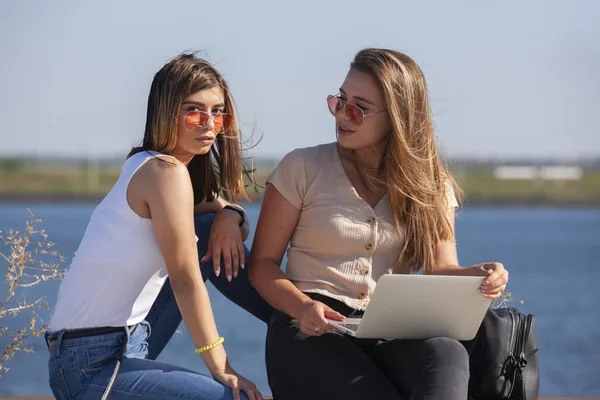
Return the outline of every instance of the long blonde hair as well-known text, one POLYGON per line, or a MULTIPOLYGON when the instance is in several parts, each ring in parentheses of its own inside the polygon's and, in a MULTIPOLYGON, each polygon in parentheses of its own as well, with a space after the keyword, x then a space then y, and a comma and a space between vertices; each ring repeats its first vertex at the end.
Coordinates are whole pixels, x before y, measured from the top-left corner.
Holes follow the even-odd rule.
POLYGON ((148 97, 147 114, 144 136, 141 146, 132 149, 128 157, 138 152, 152 150, 167 154, 174 150, 177 142, 178 116, 183 99, 200 90, 216 87, 222 88, 225 99, 224 112, 235 116, 227 133, 217 135, 215 144, 207 154, 194 156, 188 165, 194 193, 194 203, 197 204, 204 200, 212 201, 219 192, 229 201, 237 202, 240 197, 250 200, 243 183, 244 164, 241 155, 241 134, 237 123, 235 103, 226 81, 213 65, 194 54, 184 53, 174 58, 161 68, 154 77, 148 97))
POLYGON ((392 131, 389 136, 383 160, 385 181, 392 206, 395 226, 405 232, 405 243, 398 258, 408 264, 413 271, 432 272, 435 268, 435 246, 439 241, 454 241, 454 231, 452 222, 446 216, 448 206, 446 198, 447 185, 451 185, 460 203, 461 191, 446 165, 441 160, 437 149, 431 115, 426 83, 423 73, 415 61, 401 52, 385 49, 366 48, 358 52, 351 64, 351 68, 370 74, 377 80, 383 93, 392 124, 392 131))

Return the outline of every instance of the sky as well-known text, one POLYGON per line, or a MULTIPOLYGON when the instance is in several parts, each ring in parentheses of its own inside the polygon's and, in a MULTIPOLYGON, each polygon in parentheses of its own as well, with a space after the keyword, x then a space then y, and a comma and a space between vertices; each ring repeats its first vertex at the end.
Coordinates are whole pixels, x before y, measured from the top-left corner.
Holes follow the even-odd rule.
POLYGON ((248 155, 280 157, 293 149, 335 141, 334 123, 326 107, 326 95, 337 93, 355 53, 366 46, 398 49, 415 59, 426 75, 439 146, 446 156, 476 158, 571 158, 600 156, 600 132, 597 121, 600 110, 600 1, 507 0, 503 1, 340 1, 336 0, 203 2, 199 1, 78 1, 6 0, 0 3, 0 156, 122 157, 142 139, 148 93, 153 76, 169 59, 184 51, 195 50, 215 64, 228 80, 239 109, 246 138, 256 145, 248 155))

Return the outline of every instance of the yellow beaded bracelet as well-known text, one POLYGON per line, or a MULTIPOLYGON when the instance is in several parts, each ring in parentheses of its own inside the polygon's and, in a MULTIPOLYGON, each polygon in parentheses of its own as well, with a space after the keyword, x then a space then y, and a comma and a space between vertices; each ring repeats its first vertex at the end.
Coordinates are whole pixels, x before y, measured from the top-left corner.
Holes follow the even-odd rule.
POLYGON ((221 336, 218 340, 211 344, 201 347, 195 349, 195 352, 198 354, 205 352, 214 348, 224 343, 224 338, 222 337, 221 336))

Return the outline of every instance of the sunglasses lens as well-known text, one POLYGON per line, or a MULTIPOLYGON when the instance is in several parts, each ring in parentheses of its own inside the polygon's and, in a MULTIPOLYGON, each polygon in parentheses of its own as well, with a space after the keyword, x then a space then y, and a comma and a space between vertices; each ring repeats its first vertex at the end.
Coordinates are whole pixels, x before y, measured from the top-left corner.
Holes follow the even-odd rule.
POLYGON ((222 126, 222 130, 219 132, 228 132, 230 129, 232 125, 233 121, 233 116, 230 114, 222 114, 222 122, 223 120, 222 126))
POLYGON ((228 131, 230 128, 232 123, 233 117, 229 114, 214 114, 214 129, 215 133, 219 133, 228 131))
POLYGON ((363 121, 363 117, 364 115, 361 109, 357 106, 353 104, 347 104, 346 107, 346 112, 351 122, 356 125, 361 125, 363 121))
POLYGON ((331 95, 327 97, 327 102, 330 113, 334 116, 338 113, 341 108, 342 104, 337 97, 331 95))
POLYGON ((197 130, 204 126, 208 120, 209 116, 205 113, 200 111, 189 111, 185 116, 184 120, 185 128, 189 130, 197 130))
POLYGON ((353 124, 357 125, 361 125, 363 121, 364 114, 362 110, 356 105, 347 103, 335 96, 330 95, 327 99, 328 107, 332 115, 336 116, 342 109, 346 105, 345 109, 348 117, 353 124))
POLYGON ((216 133, 220 133, 223 127, 223 115, 221 114, 218 114, 214 115, 213 124, 214 122, 214 132, 216 133))

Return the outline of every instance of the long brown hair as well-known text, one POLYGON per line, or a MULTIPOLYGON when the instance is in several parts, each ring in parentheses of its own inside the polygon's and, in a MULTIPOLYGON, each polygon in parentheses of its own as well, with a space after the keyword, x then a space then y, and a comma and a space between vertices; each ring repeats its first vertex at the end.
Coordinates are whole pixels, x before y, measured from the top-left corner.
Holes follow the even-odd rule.
POLYGON ((251 200, 244 188, 242 176, 245 169, 241 155, 241 134, 237 122, 235 103, 225 79, 209 62, 193 54, 185 53, 174 58, 161 68, 154 76, 148 98, 146 125, 143 140, 141 146, 132 148, 128 157, 139 152, 152 150, 169 155, 175 148, 177 140, 178 116, 183 99, 200 90, 216 87, 221 87, 224 93, 225 103, 224 112, 234 116, 229 130, 224 134, 217 135, 216 142, 207 154, 194 156, 188 165, 194 193, 194 203, 197 204, 204 200, 212 201, 220 192, 229 201, 237 202, 240 197, 251 200))
POLYGON ((401 52, 385 49, 366 48, 358 52, 350 67, 371 74, 377 80, 383 93, 392 123, 392 131, 389 136, 383 160, 385 175, 385 181, 393 209, 394 222, 397 228, 404 230, 405 243, 398 259, 408 263, 412 271, 432 272, 435 268, 435 247, 438 242, 454 240, 453 223, 446 218, 447 207, 446 191, 453 188, 459 203, 461 199, 460 189, 447 167, 440 158, 436 145, 425 78, 419 66, 409 57, 401 52))

